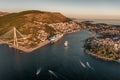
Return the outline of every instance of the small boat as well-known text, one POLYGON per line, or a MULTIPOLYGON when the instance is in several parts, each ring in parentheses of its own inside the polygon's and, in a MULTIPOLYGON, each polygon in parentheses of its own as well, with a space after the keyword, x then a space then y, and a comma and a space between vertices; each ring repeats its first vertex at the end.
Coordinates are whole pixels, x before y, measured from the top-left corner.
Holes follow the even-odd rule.
POLYGON ((80 63, 82 66, 82 67, 86 68, 86 66, 81 60, 80 63))
POLYGON ((53 36, 50 40, 52 44, 56 42, 62 38, 63 36, 63 34, 58 34, 54 36, 53 36))
POLYGON ((65 47, 69 46, 68 45, 68 41, 65 41, 64 44, 65 47))
POLYGON ((51 70, 48 70, 49 73, 57 78, 59 77, 51 70))
POLYGON ((40 71, 41 73, 41 68, 39 68, 36 73, 36 75, 39 75, 40 71))
POLYGON ((91 66, 88 61, 87 63, 86 61, 86 65, 91 69, 94 70, 93 66, 92 68, 91 66))

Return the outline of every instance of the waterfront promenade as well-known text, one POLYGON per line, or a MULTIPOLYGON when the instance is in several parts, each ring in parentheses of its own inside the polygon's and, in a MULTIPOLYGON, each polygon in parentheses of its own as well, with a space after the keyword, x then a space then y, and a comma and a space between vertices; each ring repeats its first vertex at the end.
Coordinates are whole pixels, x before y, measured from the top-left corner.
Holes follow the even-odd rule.
MULTIPOLYGON (((52 41, 48 40, 46 40, 36 45, 36 47, 31 48, 27 48, 20 46, 16 46, 13 44, 11 44, 5 41, 1 41, 0 44, 6 44, 15 49, 22 51, 26 53, 29 53, 38 49, 39 48, 40 48, 50 43, 52 41)), ((54 37, 55 41, 57 41, 63 37, 63 35, 59 36, 58 35, 55 39, 54 37)))
POLYGON ((27 53, 37 50, 37 49, 42 47, 50 43, 50 42, 51 41, 47 40, 43 42, 38 44, 37 47, 26 49, 28 48, 20 47, 21 46, 18 47, 13 45, 10 47, 12 47, 19 50, 27 53))
POLYGON ((13 44, 8 43, 4 41, 2 42, 0 42, 0 44, 6 44, 15 49, 28 53, 33 51, 46 45, 50 43, 50 41, 49 40, 45 40, 44 42, 38 44, 37 47, 31 48, 28 49, 23 47, 19 46, 18 47, 13 45, 13 44))
MULTIPOLYGON (((36 45, 36 47, 31 48, 27 48, 20 46, 15 46, 15 45, 5 41, 1 41, 0 44, 6 44, 15 49, 22 51, 26 53, 29 53, 34 51, 37 50, 37 49, 42 47, 50 43, 52 41, 50 40, 46 40, 36 45)), ((72 31, 67 33, 61 34, 63 35, 58 35, 58 36, 54 38, 55 42, 59 40, 66 34, 70 34, 81 30, 75 30, 77 31, 72 31)))

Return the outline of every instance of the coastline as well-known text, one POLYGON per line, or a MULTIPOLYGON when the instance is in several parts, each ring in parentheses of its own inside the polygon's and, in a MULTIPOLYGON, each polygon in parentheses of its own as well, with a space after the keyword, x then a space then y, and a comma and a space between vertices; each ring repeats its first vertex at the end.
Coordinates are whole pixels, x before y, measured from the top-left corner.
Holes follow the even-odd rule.
MULTIPOLYGON (((1 44, 6 44, 15 49, 22 51, 26 53, 29 53, 34 51, 37 50, 37 49, 42 47, 50 43, 50 40, 46 40, 43 42, 38 44, 36 47, 27 49, 28 48, 20 47, 21 46, 18 47, 10 44, 6 42, 2 42, 1 44)), ((73 33, 76 32, 80 31, 82 30, 77 30, 75 31, 66 33, 65 32, 61 38, 60 38, 59 37, 57 41, 62 38, 64 35, 73 33)))
POLYGON ((98 55, 95 54, 86 49, 84 49, 85 52, 90 55, 97 58, 108 61, 114 61, 114 59, 110 58, 108 58, 98 55))
MULTIPOLYGON (((44 42, 38 44, 37 47, 34 47, 34 48, 29 48, 29 49, 27 49, 22 47, 16 47, 16 46, 12 46, 14 49, 17 49, 21 51, 22 51, 27 53, 29 53, 38 49, 38 48, 40 48, 48 44, 51 42, 50 40, 45 40, 44 42)), ((82 30, 76 30, 76 31, 72 31, 67 33, 64 33, 63 36, 61 38, 58 38, 58 40, 57 41, 60 40, 63 36, 65 36, 66 34, 70 34, 75 32, 77 32, 82 30)), ((83 30, 83 29, 82 29, 83 30)), ((9 45, 9 44, 8 45, 9 45)))
MULTIPOLYGON (((27 48, 20 47, 12 46, 14 49, 18 49, 19 50, 27 53, 37 50, 37 49, 42 47, 50 43, 50 42, 51 41, 47 40, 43 42, 38 44, 37 47, 27 49, 27 48)), ((9 44, 8 43, 8 45, 9 45, 9 44)))

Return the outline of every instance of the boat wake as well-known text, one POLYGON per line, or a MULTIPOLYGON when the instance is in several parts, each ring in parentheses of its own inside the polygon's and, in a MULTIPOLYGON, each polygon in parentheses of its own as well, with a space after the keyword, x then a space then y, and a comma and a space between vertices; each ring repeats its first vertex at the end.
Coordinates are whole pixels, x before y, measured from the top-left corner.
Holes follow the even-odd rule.
POLYGON ((49 73, 52 79, 52 75, 57 78, 59 77, 51 70, 48 70, 49 73))
POLYGON ((58 73, 53 72, 52 70, 48 70, 49 73, 52 80, 52 76, 54 76, 56 78, 60 80, 68 80, 66 77, 58 73))
POLYGON ((90 69, 95 70, 92 66, 91 68, 91 65, 88 63, 90 62, 86 62, 86 64, 90 69))
POLYGON ((86 64, 84 64, 80 59, 80 62, 81 66, 85 68, 89 68, 93 70, 96 70, 88 63, 90 62, 86 62, 86 64))
POLYGON ((81 60, 80 63, 82 66, 82 67, 86 68, 86 66, 81 60))
POLYGON ((39 68, 36 73, 36 75, 39 75, 42 69, 43 68, 39 68))

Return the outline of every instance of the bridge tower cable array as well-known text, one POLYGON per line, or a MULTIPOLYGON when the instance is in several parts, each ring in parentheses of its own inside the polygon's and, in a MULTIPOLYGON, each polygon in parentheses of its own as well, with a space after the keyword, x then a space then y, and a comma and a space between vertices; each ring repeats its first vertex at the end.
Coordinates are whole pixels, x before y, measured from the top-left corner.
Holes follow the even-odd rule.
POLYGON ((17 27, 13 27, 13 29, 12 29, 1 36, 1 38, 2 40, 0 41, 5 41, 9 43, 13 41, 13 45, 17 47, 20 46, 18 44, 18 40, 22 39, 26 39, 25 38, 16 28, 17 27))

